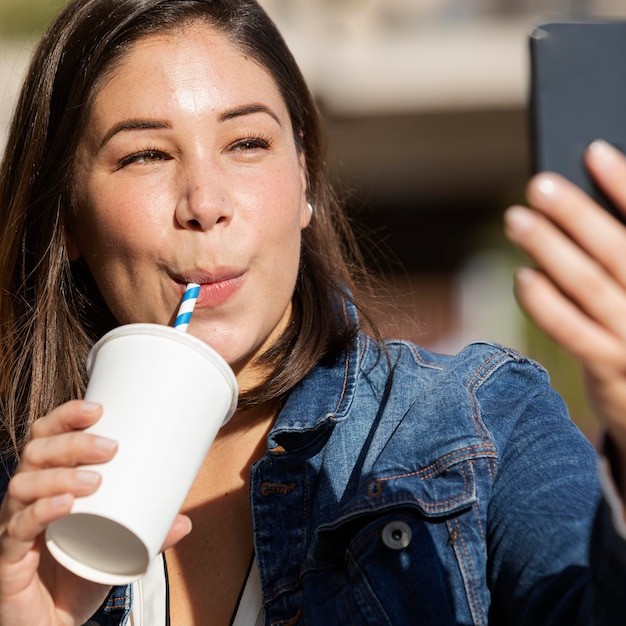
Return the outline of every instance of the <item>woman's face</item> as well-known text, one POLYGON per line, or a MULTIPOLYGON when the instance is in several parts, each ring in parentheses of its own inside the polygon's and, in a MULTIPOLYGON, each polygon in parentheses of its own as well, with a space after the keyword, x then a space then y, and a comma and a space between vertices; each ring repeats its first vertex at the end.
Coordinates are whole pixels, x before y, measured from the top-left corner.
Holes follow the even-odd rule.
POLYGON ((68 233, 68 248, 71 258, 84 257, 106 302, 120 323, 146 322, 172 324, 187 282, 201 283, 201 290, 188 331, 216 349, 234 367, 243 391, 259 381, 251 359, 263 352, 289 323, 292 297, 299 265, 301 232, 309 223, 303 157, 297 152, 287 108, 270 73, 238 49, 221 33, 202 23, 184 29, 140 39, 97 93, 85 133, 78 148, 74 177, 77 214, 68 233))

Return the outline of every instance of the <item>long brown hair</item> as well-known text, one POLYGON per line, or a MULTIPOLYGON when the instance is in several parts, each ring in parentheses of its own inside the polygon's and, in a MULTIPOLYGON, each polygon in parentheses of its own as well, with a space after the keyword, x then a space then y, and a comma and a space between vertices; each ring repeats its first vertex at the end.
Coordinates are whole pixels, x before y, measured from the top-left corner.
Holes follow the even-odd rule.
POLYGON ((91 343, 116 324, 101 298, 85 264, 68 262, 64 233, 71 211, 73 158, 98 86, 138 39, 201 19, 223 32, 231 41, 262 64, 273 76, 289 110, 297 147, 305 157, 309 200, 314 208, 311 224, 303 233, 301 264, 293 299, 293 320, 274 346, 261 357, 271 373, 264 383, 240 397, 240 408, 284 397, 321 358, 337 356, 351 341, 356 331, 341 312, 342 301, 355 299, 356 286, 353 278, 363 267, 349 224, 328 179, 323 134, 315 103, 295 61, 272 21, 254 0, 72 0, 48 29, 36 50, 17 105, 0 174, 0 396, 3 432, 2 449, 19 451, 28 436, 30 423, 62 402, 82 395, 86 384, 85 359, 91 343))

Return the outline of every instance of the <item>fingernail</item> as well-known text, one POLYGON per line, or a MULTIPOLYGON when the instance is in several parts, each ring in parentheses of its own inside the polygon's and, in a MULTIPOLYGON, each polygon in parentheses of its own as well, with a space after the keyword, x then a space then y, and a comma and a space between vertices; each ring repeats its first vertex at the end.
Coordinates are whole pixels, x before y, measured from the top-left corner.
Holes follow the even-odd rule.
POLYGON ((599 139, 594 141, 590 144, 588 148, 590 152, 594 155, 606 160, 607 159, 616 159, 621 152, 608 142, 604 140, 599 139))
POLYGON ((53 507, 64 508, 72 502, 73 498, 71 494, 64 494, 55 496, 51 499, 51 503, 53 507))
POLYGON ((108 452, 113 450, 117 448, 117 442, 111 439, 103 437, 95 437, 95 443, 96 447, 100 449, 108 452))
POLYGON ((81 409, 86 412, 93 412, 97 410, 101 407, 101 404, 88 401, 83 401, 81 409))
POLYGON ((554 181, 549 175, 541 174, 536 177, 534 183, 534 187, 536 191, 542 194, 547 197, 551 198, 555 195, 557 190, 556 185, 554 181))
POLYGON ((522 283, 526 283, 532 279, 534 275, 534 270, 528 267, 520 267, 515 270, 514 278, 518 284, 522 283))
POLYGON ((532 227, 534 223, 534 217, 531 210, 521 207, 516 206, 508 209, 505 213, 505 224, 508 230, 518 232, 528 232, 532 227))
POLYGON ((98 484, 100 480, 100 475, 99 473, 87 470, 77 470, 76 475, 77 479, 83 484, 92 486, 98 484))

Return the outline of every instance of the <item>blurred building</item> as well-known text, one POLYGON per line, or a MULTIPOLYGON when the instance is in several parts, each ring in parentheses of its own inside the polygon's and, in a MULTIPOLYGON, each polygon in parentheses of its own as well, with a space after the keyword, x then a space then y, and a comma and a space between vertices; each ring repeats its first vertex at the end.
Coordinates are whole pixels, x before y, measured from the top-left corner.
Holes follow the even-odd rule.
POLYGON ((530 166, 526 110, 529 79, 527 37, 533 25, 545 19, 584 17, 626 18, 626 4, 619 0, 261 0, 286 37, 311 86, 329 126, 336 176, 349 192, 354 217, 383 237, 382 253, 392 257, 391 265, 383 266, 389 285, 398 289, 396 301, 408 315, 397 330, 399 316, 389 319, 389 333, 396 331, 429 346, 453 352, 472 339, 487 338, 527 350, 526 335, 511 292, 511 271, 516 259, 501 237, 501 213, 512 202, 521 201, 530 166), (404 269, 394 266, 394 257, 404 269))

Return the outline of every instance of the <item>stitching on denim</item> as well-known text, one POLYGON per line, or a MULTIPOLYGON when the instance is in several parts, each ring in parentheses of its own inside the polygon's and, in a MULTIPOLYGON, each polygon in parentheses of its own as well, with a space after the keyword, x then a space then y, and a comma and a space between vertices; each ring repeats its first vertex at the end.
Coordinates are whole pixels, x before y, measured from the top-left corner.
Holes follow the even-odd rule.
POLYGON ((480 418, 480 412, 478 408, 478 401, 476 397, 476 392, 480 385, 484 382, 506 357, 501 353, 494 353, 485 361, 481 364, 467 384, 468 393, 470 394, 471 416, 478 435, 480 436, 483 441, 491 438, 488 431, 480 418), (485 372, 485 368, 496 358, 498 358, 497 362, 489 366, 485 372))
MULTIPOLYGON (((347 558, 352 565, 352 566, 358 573, 361 579, 360 584, 365 585, 369 592, 368 594, 369 598, 373 601, 377 608, 379 613, 378 617, 385 616, 387 625, 390 623, 386 612, 378 597, 372 588, 370 583, 362 568, 360 566, 358 562, 350 551, 347 551, 347 558)), ((358 626, 360 622, 354 622, 351 618, 351 622, 354 626, 358 626)))
MULTIPOLYGON (((495 353, 479 367, 468 383, 468 391, 470 395, 470 408, 472 420, 479 435, 483 441, 491 440, 490 434, 482 419, 480 412, 479 403, 477 397, 477 391, 484 380, 486 380, 491 374, 507 357, 506 355, 495 353), (485 371, 484 368, 498 356, 501 357, 485 371)), ((495 460, 493 469, 491 464, 487 462, 487 469, 492 483, 495 479, 495 460)))
POLYGON ((440 365, 428 362, 424 358, 421 354, 421 351, 414 344, 403 342, 396 342, 399 344, 404 346, 408 348, 416 362, 427 367, 440 371, 444 368, 440 365))
MULTIPOLYGON (((462 494, 444 501, 440 501, 436 503, 432 503, 432 501, 416 497, 411 502, 420 504, 424 511, 431 513, 436 513, 460 502, 464 502, 467 498, 467 493, 462 494)), ((405 498, 401 498, 399 499, 389 499, 388 501, 390 504, 395 502, 400 503, 405 503, 407 502, 405 498)), ((353 511, 357 511, 361 510, 362 506, 355 506, 345 511, 348 515, 353 511)))
MULTIPOLYGON (((480 414, 479 404, 473 389, 470 390, 471 400, 471 406, 472 422, 476 425, 477 423, 483 425, 483 427, 486 432, 482 434, 478 433, 479 436, 487 443, 485 440, 484 434, 488 434, 488 432, 482 421, 480 414)), ((489 474, 492 483, 495 479, 491 467, 489 463, 487 463, 487 470, 489 474)), ((493 443, 486 444, 493 446, 493 443)), ((494 458, 497 458, 497 454, 496 454, 494 458)))
POLYGON ((131 599, 132 595, 131 593, 126 593, 125 595, 120 597, 118 596, 110 598, 109 599, 106 604, 106 607, 114 608, 118 608, 127 606, 128 601, 131 599))
MULTIPOLYGON (((441 457, 429 465, 419 470, 402 474, 379 478, 374 482, 383 482, 392 480, 417 476, 422 480, 424 480, 436 475, 445 469, 444 465, 446 460, 470 451, 481 451, 487 456, 494 456, 496 453, 493 444, 488 443, 477 445, 464 447, 449 453, 441 457)), ((460 458, 456 463, 462 463, 467 458, 460 458)))
POLYGON ((479 437, 484 441, 489 441, 489 434, 483 424, 480 415, 479 403, 476 395, 475 388, 470 388, 468 391, 470 398, 470 413, 472 422, 479 437))
POLYGON ((478 503, 475 503, 474 507, 478 525, 479 531, 482 540, 486 545, 486 535, 485 535, 482 521, 479 508, 478 503))
MULTIPOLYGON (((295 576, 285 580, 273 586, 271 594, 268 594, 268 602, 273 600, 284 592, 293 590, 301 581, 301 572, 295 576)), ((302 522, 300 526, 301 537, 301 541, 298 542, 299 546, 299 555, 298 559, 301 564, 304 563, 304 549, 305 541, 306 517, 305 515, 307 503, 307 487, 306 478, 303 478, 303 499, 302 514, 301 516, 302 522)), ((282 624, 282 622, 275 622, 278 624, 282 624)))
POLYGON ((359 355, 359 361, 362 361, 368 345, 370 340, 366 337, 362 340, 361 345, 361 349, 359 355))
POLYGON ((132 597, 132 592, 128 592, 124 594, 126 595, 120 597, 116 596, 108 598, 106 602, 102 608, 105 613, 109 613, 116 610, 129 608, 132 597))
POLYGON ((297 574, 296 576, 286 579, 275 585, 271 590, 271 594, 268 589, 267 599, 264 603, 268 604, 272 602, 284 592, 290 592, 297 588, 301 583, 300 574, 297 574))
POLYGON ((457 562, 460 568, 468 602, 470 606, 470 611, 474 616, 475 612, 474 600, 472 594, 468 593, 467 584, 468 574, 466 570, 465 562, 459 546, 459 541, 460 528, 457 520, 450 520, 446 522, 450 534, 454 534, 455 540, 452 545, 457 558, 457 562), (452 528, 453 525, 457 525, 457 529, 452 528))
MULTIPOLYGON (((465 543, 461 526, 457 518, 454 522, 457 528, 457 540, 459 539, 462 546, 463 553, 465 554, 470 575, 467 580, 466 591, 472 607, 472 612, 479 621, 480 625, 485 625, 484 615, 480 600, 476 593, 476 579, 471 559, 465 543)), ((461 567, 465 572, 465 565, 461 567)), ((459 560, 464 562, 464 558, 459 560)), ((456 544, 458 546, 458 540, 456 544)))
POLYGON ((349 368, 349 353, 350 352, 346 351, 345 363, 344 372, 344 377, 342 389, 338 402, 335 409, 335 412, 339 412, 342 403, 344 399, 346 393, 349 368))
POLYGON ((297 485, 296 482, 284 483, 280 483, 268 481, 264 481, 260 487, 260 492, 262 496, 282 495, 286 495, 295 489, 297 485))
MULTIPOLYGON (((357 541, 351 540, 349 545, 352 545, 353 549, 357 551, 361 549, 363 545, 366 545, 370 543, 374 537, 379 536, 381 532, 380 528, 374 528, 362 536, 360 540, 357 541)), ((405 514, 402 518, 406 519, 405 514)))
MULTIPOLYGON (((468 476, 466 466, 467 461, 471 461, 471 459, 464 459, 458 463, 461 467, 464 483, 463 488, 463 492, 448 499, 434 503, 432 501, 417 497, 413 497, 410 502, 419 504, 425 512, 434 513, 467 500, 468 494, 468 476)), ((397 478, 404 478, 413 476, 417 473, 410 473, 394 477, 386 477, 371 481, 368 485, 367 489, 367 493, 370 499, 379 497, 382 492, 381 483, 397 478)), ((401 503, 408 503, 404 494, 397 498, 393 497, 388 497, 384 500, 386 504, 401 503)), ((360 511, 364 506, 360 503, 344 510, 344 514, 349 515, 354 511, 360 511)))

